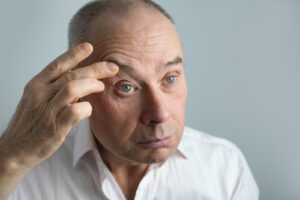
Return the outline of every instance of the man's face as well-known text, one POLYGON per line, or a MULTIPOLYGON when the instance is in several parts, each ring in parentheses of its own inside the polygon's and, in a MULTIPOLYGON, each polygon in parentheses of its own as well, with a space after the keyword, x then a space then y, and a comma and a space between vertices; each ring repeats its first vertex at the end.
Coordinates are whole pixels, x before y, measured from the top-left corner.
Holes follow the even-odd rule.
POLYGON ((164 161, 175 151, 183 133, 186 97, 187 97, 187 89, 182 60, 183 57, 179 38, 175 29, 169 21, 159 14, 155 13, 147 13, 137 10, 121 18, 116 17, 109 22, 94 22, 89 34, 95 50, 92 57, 95 61, 109 61, 118 64, 120 69, 116 76, 103 80, 105 84, 105 92, 94 94, 87 97, 93 108, 91 119, 91 128, 101 147, 105 154, 131 161, 142 163, 151 163, 164 161))

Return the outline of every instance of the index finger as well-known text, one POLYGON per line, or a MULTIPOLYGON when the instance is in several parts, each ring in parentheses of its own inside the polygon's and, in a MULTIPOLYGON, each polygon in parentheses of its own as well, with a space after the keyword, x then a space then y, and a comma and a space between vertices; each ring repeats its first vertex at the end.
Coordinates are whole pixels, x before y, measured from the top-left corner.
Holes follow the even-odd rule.
POLYGON ((58 57, 53 61, 39 73, 36 77, 36 78, 45 83, 49 83, 55 80, 65 73, 74 68, 82 61, 87 58, 91 54, 93 50, 93 46, 89 43, 85 42, 75 46, 70 49, 69 50, 58 57))

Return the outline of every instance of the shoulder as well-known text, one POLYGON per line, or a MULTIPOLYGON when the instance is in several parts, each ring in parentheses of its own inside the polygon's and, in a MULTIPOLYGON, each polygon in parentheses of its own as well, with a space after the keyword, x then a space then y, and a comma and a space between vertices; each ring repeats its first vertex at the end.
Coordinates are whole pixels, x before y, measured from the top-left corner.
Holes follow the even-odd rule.
POLYGON ((194 129, 189 127, 185 127, 184 132, 179 148, 181 148, 187 156, 195 157, 202 156, 207 157, 207 159, 217 159, 220 161, 225 159, 228 160, 228 159, 236 162, 240 162, 244 160, 244 156, 238 147, 233 143, 226 139, 218 137, 213 136, 207 133, 200 131, 194 129))
POLYGON ((179 149, 186 157, 186 163, 190 169, 188 173, 192 173, 192 177, 201 176, 202 180, 206 180, 206 185, 211 185, 212 191, 219 191, 219 194, 227 190, 226 194, 230 194, 233 199, 258 199, 257 197, 259 193, 256 183, 246 160, 243 154, 235 144, 225 139, 213 136, 201 131, 196 130, 185 126, 184 134, 180 143, 179 149))
POLYGON ((233 143, 225 139, 213 136, 201 131, 186 127, 180 144, 179 149, 185 155, 187 159, 189 164, 195 168, 195 170, 200 170, 207 174, 211 174, 215 177, 216 174, 220 174, 215 178, 222 179, 227 179, 228 176, 231 181, 233 177, 237 180, 242 176, 246 174, 251 174, 251 172, 247 162, 243 154, 239 148, 233 143))

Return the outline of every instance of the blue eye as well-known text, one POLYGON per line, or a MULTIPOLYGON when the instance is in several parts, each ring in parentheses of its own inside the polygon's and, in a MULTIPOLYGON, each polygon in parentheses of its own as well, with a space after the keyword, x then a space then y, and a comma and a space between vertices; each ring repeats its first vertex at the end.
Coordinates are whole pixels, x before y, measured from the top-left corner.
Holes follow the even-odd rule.
POLYGON ((118 94, 122 96, 122 95, 125 96, 129 96, 134 94, 138 88, 132 83, 126 80, 123 80, 119 81, 119 82, 115 84, 115 90, 118 94))
POLYGON ((168 83, 166 84, 172 84, 176 81, 177 77, 173 75, 172 76, 168 76, 165 81, 168 83))
POLYGON ((119 88, 122 92, 127 93, 128 93, 132 92, 134 88, 133 87, 132 85, 128 84, 124 84, 119 87, 119 88))

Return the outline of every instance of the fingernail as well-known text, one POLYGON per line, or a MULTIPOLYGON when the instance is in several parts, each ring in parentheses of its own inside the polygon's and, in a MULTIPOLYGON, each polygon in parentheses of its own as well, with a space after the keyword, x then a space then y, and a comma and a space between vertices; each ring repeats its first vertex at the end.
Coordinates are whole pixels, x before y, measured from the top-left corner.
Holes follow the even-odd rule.
POLYGON ((119 68, 116 64, 109 62, 106 63, 106 67, 109 71, 113 72, 116 72, 119 68))
POLYGON ((83 52, 86 53, 90 51, 91 49, 91 45, 88 43, 83 43, 79 45, 79 49, 83 52))

